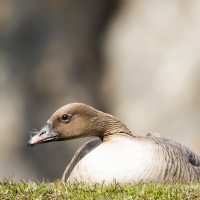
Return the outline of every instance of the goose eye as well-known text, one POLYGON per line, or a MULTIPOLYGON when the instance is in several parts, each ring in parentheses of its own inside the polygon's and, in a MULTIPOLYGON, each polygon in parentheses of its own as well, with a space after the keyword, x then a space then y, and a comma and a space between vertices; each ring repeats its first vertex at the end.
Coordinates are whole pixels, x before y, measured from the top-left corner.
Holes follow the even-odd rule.
POLYGON ((66 114, 65 114, 63 115, 62 115, 61 119, 65 121, 70 120, 70 115, 66 114))

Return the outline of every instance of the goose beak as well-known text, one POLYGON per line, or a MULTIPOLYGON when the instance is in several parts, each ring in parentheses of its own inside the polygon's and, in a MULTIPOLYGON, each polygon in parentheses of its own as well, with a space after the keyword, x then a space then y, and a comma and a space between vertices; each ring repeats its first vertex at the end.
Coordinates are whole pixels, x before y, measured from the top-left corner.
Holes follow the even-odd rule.
POLYGON ((51 123, 46 123, 46 125, 38 132, 28 141, 27 146, 30 147, 34 146, 38 144, 47 143, 47 142, 56 141, 58 138, 58 134, 53 132, 52 129, 51 123))

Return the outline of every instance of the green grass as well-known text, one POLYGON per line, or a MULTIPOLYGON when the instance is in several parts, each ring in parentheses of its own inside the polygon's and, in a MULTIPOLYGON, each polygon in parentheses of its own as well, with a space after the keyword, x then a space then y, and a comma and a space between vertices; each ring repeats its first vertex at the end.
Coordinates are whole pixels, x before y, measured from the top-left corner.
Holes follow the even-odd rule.
POLYGON ((70 184, 68 183, 64 184, 58 181, 52 183, 46 182, 40 182, 32 181, 28 182, 22 181, 18 183, 11 180, 0 181, 0 199, 22 199, 20 200, 29 199, 39 200, 42 199, 46 200, 63 199, 81 200, 94 199, 100 200, 113 199, 133 199, 135 200, 140 199, 144 200, 155 199, 159 199, 163 200, 167 199, 172 200, 188 199, 189 200, 193 199, 200 200, 200 183, 188 184, 181 183, 173 184, 145 184, 143 183, 131 185, 121 185, 113 183, 113 184, 107 186, 97 185, 91 186, 84 184, 70 184))

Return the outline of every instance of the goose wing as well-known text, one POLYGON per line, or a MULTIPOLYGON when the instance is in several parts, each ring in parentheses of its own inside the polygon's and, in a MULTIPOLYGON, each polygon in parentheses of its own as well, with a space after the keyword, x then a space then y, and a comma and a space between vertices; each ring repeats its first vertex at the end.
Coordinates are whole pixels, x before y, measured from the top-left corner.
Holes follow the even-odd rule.
POLYGON ((169 161, 171 164, 180 165, 182 165, 181 166, 185 164, 184 168, 185 172, 188 171, 188 177, 189 175, 190 177, 191 173, 199 179, 200 179, 200 157, 187 147, 183 145, 172 140, 167 139, 153 136, 154 135, 150 135, 146 137, 149 141, 150 140, 160 148, 164 154, 168 163, 169 161))

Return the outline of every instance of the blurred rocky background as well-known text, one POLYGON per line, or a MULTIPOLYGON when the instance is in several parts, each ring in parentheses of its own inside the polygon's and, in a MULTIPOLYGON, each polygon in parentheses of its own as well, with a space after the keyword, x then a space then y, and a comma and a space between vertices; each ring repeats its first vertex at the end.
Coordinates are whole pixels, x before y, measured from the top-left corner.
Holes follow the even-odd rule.
POLYGON ((29 138, 29 132, 34 128, 40 129, 55 110, 64 105, 73 102, 84 102, 118 117, 137 135, 144 135, 149 132, 158 132, 161 136, 176 140, 186 145, 200 155, 200 37, 200 1, 196 0, 185 1, 181 0, 152 0, 148 1, 142 0, 66 0, 37 0, 33 1, 21 0, 1 0, 0 5, 0 140, 0 179, 11 178, 18 181, 22 179, 49 179, 50 181, 61 178, 63 172, 75 151, 86 139, 62 142, 48 143, 27 149, 26 144, 29 138))

